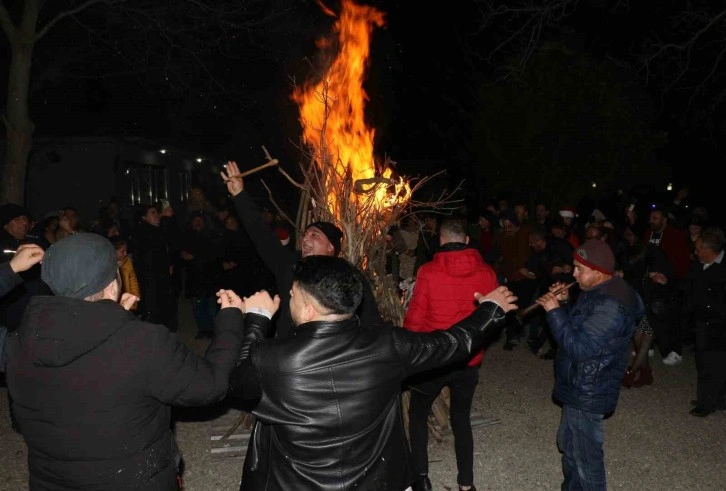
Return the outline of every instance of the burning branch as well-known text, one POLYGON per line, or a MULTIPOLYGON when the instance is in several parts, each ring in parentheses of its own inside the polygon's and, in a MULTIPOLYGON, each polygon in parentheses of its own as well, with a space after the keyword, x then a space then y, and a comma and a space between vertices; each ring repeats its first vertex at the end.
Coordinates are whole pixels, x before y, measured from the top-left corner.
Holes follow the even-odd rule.
POLYGON ((398 224, 403 215, 411 213, 416 204, 431 210, 453 201, 449 195, 440 196, 435 203, 413 201, 413 193, 429 179, 417 180, 393 176, 393 161, 378 162, 373 155, 375 130, 366 126, 364 109, 367 96, 363 88, 369 52, 370 38, 374 26, 383 26, 383 14, 370 6, 358 5, 349 0, 343 0, 334 29, 338 36, 337 42, 324 42, 319 45, 339 47, 339 52, 332 57, 329 65, 313 84, 294 88, 292 97, 299 105, 303 133, 299 147, 307 164, 301 169, 304 180, 296 224, 297 230, 303 230, 310 222, 320 220, 332 222, 340 227, 345 235, 341 254, 367 274, 374 288, 382 315, 400 326, 403 313, 396 283, 386 271, 386 260, 390 252, 385 237, 391 227, 398 224))

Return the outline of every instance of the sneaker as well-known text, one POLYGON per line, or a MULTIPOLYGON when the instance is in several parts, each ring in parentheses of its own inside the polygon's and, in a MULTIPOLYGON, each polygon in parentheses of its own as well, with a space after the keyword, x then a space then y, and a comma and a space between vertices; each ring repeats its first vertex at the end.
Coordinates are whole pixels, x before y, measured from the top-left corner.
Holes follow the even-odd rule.
POLYGON ((673 351, 672 351, 664 358, 663 358, 662 362, 667 365, 672 366, 679 364, 682 362, 682 356, 677 353, 673 351))

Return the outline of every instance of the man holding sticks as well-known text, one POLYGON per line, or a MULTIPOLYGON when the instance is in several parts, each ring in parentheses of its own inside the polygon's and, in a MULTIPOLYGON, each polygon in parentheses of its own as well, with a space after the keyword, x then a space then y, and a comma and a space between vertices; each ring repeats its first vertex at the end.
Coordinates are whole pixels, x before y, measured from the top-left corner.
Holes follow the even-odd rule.
MULTIPOLYGON (((304 231, 300 254, 282 245, 276 234, 265 224, 260 210, 251 197, 244 189, 244 176, 252 172, 241 173, 236 162, 230 161, 220 175, 226 184, 241 222, 255 247, 260 257, 274 275, 281 301, 279 313, 275 323, 275 337, 287 337, 292 325, 289 306, 292 283, 293 266, 300 257, 315 255, 337 256, 340 252, 344 233, 335 224, 325 221, 320 221, 309 224, 304 231)), ((363 298, 357 313, 363 325, 379 324, 383 322, 372 290, 368 282, 364 282, 363 298)), ((254 171, 267 167, 276 160, 272 160, 254 171)))

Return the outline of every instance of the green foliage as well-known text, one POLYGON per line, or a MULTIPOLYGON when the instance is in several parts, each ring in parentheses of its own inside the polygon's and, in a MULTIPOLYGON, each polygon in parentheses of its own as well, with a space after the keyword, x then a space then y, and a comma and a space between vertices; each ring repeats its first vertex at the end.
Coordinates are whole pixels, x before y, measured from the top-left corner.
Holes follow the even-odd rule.
POLYGON ((666 134, 652 129, 653 116, 648 99, 631 82, 632 78, 628 70, 607 62, 598 62, 581 53, 568 51, 559 44, 550 44, 534 54, 518 77, 500 81, 481 87, 478 96, 479 114, 473 127, 472 145, 477 164, 477 181, 484 182, 488 196, 519 189, 546 189, 554 198, 555 204, 576 203, 586 195, 658 180, 666 181, 670 176, 657 168, 654 151, 665 144, 666 134), (598 184, 594 191, 592 181, 598 184))

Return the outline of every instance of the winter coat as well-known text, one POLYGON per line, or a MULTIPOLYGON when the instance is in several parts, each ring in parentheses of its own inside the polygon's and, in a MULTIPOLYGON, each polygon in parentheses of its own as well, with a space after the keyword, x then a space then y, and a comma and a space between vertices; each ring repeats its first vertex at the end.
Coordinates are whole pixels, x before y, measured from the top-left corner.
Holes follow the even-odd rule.
POLYGON ((174 315, 175 306, 172 295, 171 273, 172 257, 167 239, 162 228, 142 221, 136 225, 131 237, 133 265, 141 288, 141 297, 138 310, 144 319, 157 323, 168 323, 174 315))
POLYGON ((626 369, 629 343, 637 321, 644 315, 643 301, 634 289, 621 278, 615 277, 589 290, 580 292, 575 305, 556 308, 547 312, 547 318, 552 334, 558 345, 555 369, 555 382, 554 397, 565 405, 596 414, 607 414, 615 410, 619 396, 621 381, 626 369))
MULTIPOLYGON (((460 243, 450 243, 444 245, 440 251, 435 253, 431 261, 423 264, 418 271, 411 299, 402 325, 407 329, 416 332, 428 332, 445 329, 469 315, 476 309, 475 292, 486 294, 498 287, 496 274, 491 266, 485 263, 480 253, 475 249, 460 243)), ((481 364, 484 351, 480 351, 468 361, 468 366, 477 366, 481 364)))
MULTIPOLYGON (((714 263, 704 270, 701 261, 694 261, 683 283, 684 289, 683 315, 689 320, 695 322, 698 327, 704 330, 705 336, 704 351, 726 351, 726 259, 719 263, 714 263)), ((691 324, 685 321, 683 325, 691 324)))
MULTIPOLYGON (((37 264, 26 271, 18 273, 22 281, 0 298, 0 326, 6 327, 9 331, 13 331, 19 327, 29 300, 34 296, 51 294, 50 288, 40 279, 41 264, 37 264)), ((34 242, 27 238, 21 241, 15 238, 4 229, 0 227, 0 249, 17 250, 20 245, 34 242)), ((12 253, 0 254, 0 264, 10 261, 14 257, 12 253)))
POLYGON ((401 386, 404 379, 415 373, 465 359, 481 346, 482 338, 504 318, 504 311, 493 302, 485 302, 472 314, 448 330, 422 334, 387 325, 361 325, 357 317, 335 322, 314 321, 297 326, 289 337, 258 341, 265 336, 267 318, 254 314, 245 315, 245 342, 242 353, 250 342, 249 354, 233 372, 230 382, 230 394, 239 398, 244 408, 250 409, 257 418, 246 456, 240 489, 247 491, 296 490, 327 491, 361 490, 402 491, 414 480, 409 464, 410 456, 402 419, 401 386))
MULTIPOLYGON (((125 293, 129 293, 141 299, 141 293, 139 284, 131 258, 125 257, 120 261, 119 268, 119 272, 121 276, 122 286, 122 291, 125 293)), ((136 310, 138 305, 138 301, 133 307, 132 310, 136 310)))
POLYGON ((0 297, 5 295, 17 286, 22 283, 22 278, 16 273, 12 269, 9 261, 0 263, 0 297))
MULTIPOLYGON (((262 260, 273 274, 277 284, 277 291, 281 300, 279 309, 275 321, 275 337, 283 337, 287 336, 292 326, 289 305, 293 276, 293 266, 300 258, 299 252, 292 250, 282 244, 277 234, 266 225, 259 209, 247 192, 243 191, 232 198, 241 222, 244 227, 262 260)), ((372 289, 366 280, 363 290, 363 299, 357 313, 364 325, 377 324, 383 323, 372 289)))
POLYGON ((16 419, 27 446, 30 489, 157 490, 175 490, 179 454, 170 427, 170 405, 191 406, 210 404, 225 397, 230 373, 235 364, 242 342, 241 326, 236 318, 220 314, 214 339, 204 358, 193 353, 163 326, 140 321, 110 299, 93 302, 62 297, 39 296, 32 298, 21 327, 7 339, 7 379, 16 419))

